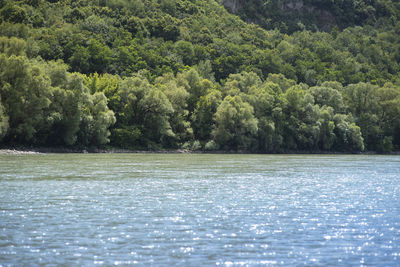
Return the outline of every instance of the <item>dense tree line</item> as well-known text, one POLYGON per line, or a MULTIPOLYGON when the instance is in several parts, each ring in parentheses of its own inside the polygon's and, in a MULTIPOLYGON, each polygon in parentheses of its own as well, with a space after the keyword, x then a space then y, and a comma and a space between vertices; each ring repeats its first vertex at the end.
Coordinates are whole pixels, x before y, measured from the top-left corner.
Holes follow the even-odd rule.
POLYGON ((267 29, 271 29, 278 28, 281 32, 292 33, 296 31, 305 29, 312 30, 331 30, 335 27, 343 29, 352 26, 379 25, 392 24, 399 19, 400 15, 399 8, 400 4, 398 1, 386 0, 370 0, 366 1, 354 0, 338 0, 334 1, 318 0, 221 0, 229 11, 236 13, 245 21, 251 21, 256 23, 267 29))
POLYGON ((210 150, 242 150, 256 152, 315 151, 359 151, 366 150, 389 151, 400 148, 400 78, 399 74, 400 22, 382 19, 397 15, 397 5, 388 5, 390 15, 380 15, 382 23, 378 25, 367 24, 324 32, 301 29, 289 35, 277 29, 265 30, 253 24, 247 24, 235 16, 230 14, 217 1, 149 0, 67 0, 59 1, 27 0, 15 1, 1 0, 0 8, 0 144, 5 145, 63 146, 86 148, 108 146, 135 149, 180 148, 210 150))

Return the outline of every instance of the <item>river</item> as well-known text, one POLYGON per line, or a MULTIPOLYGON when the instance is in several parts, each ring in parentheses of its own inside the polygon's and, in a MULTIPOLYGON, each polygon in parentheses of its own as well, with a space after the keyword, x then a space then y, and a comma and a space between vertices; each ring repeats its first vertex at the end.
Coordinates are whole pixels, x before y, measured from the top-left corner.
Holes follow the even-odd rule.
POLYGON ((0 155, 0 266, 47 265, 124 265, 155 266, 262 266, 358 266, 363 265, 398 266, 400 262, 400 157, 377 155, 218 155, 196 154, 39 154, 35 155, 0 155))

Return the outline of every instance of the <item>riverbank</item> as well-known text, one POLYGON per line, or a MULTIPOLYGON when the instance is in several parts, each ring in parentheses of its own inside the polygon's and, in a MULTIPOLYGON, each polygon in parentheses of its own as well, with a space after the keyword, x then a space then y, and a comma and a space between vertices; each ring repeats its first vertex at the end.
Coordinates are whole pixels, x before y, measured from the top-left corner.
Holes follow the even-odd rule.
POLYGON ((80 154, 93 153, 130 153, 157 154, 182 154, 186 153, 197 154, 295 154, 320 154, 325 155, 333 154, 331 155, 349 154, 353 154, 374 155, 378 154, 391 155, 400 155, 400 151, 386 152, 367 151, 361 152, 349 152, 327 151, 287 151, 279 153, 267 153, 244 151, 232 151, 218 150, 214 151, 192 150, 183 149, 159 150, 135 150, 116 148, 100 149, 96 148, 80 149, 75 149, 59 147, 39 147, 35 148, 0 148, 0 155, 12 155, 35 154, 62 153, 76 153, 80 154))
POLYGON ((181 149, 171 150, 158 150, 154 151, 144 150, 134 150, 114 148, 106 149, 90 148, 92 149, 73 149, 69 148, 49 147, 40 147, 36 148, 0 148, 0 155, 9 154, 19 155, 20 154, 36 154, 59 153, 75 153, 82 154, 91 153, 161 153, 203 153, 200 151, 193 151, 181 149))
POLYGON ((0 149, 0 155, 12 155, 29 154, 40 154, 40 152, 34 151, 17 150, 15 149, 0 149))

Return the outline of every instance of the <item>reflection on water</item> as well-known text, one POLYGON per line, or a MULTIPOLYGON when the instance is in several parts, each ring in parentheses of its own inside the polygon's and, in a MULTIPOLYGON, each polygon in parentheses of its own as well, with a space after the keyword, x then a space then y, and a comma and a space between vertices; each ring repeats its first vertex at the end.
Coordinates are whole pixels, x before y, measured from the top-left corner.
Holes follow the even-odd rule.
POLYGON ((388 156, 340 155, 336 156, 296 155, 160 155, 142 154, 50 155, 14 155, 0 156, 0 265, 30 265, 63 264, 68 265, 119 264, 200 266, 205 265, 344 265, 371 265, 394 266, 400 263, 400 156, 388 156))

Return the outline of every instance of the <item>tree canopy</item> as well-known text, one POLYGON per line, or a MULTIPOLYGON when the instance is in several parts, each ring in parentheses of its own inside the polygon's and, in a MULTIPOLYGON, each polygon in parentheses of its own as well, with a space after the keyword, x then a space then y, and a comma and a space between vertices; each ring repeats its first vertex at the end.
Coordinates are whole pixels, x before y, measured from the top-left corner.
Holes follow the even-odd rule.
POLYGON ((88 1, 84 0, 2 0, 0 4, 0 145, 89 147, 117 147, 133 149, 190 149, 265 152, 317 151, 356 151, 371 150, 386 152, 400 149, 400 5, 395 1, 382 0, 370 1, 285 1, 115 0, 88 1))

